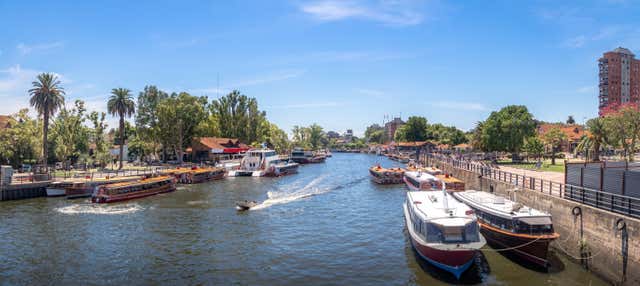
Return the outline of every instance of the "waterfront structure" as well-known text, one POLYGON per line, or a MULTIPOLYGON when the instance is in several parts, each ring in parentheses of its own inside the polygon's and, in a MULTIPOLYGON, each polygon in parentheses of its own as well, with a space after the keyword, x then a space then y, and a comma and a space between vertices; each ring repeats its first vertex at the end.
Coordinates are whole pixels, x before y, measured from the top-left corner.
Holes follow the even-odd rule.
POLYGON ((197 138, 194 138, 191 149, 186 151, 191 152, 194 161, 219 161, 220 158, 223 157, 246 152, 251 148, 236 138, 201 137, 197 138))
POLYGON ((602 58, 598 59, 599 65, 599 112, 600 116, 604 116, 609 113, 617 111, 621 106, 640 103, 640 60, 636 59, 634 54, 628 49, 621 47, 604 53, 602 58))
POLYGON ((393 141, 395 136, 396 131, 403 125, 406 123, 400 119, 402 118, 398 117, 396 117, 391 121, 387 122, 385 125, 385 132, 388 141, 393 141))

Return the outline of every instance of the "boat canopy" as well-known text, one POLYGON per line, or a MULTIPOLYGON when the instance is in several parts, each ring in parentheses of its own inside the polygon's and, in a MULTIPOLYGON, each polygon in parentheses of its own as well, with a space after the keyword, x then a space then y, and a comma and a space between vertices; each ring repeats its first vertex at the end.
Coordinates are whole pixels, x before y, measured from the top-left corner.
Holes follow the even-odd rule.
POLYGON ((531 225, 551 225, 552 223, 551 218, 546 216, 544 217, 522 217, 518 218, 518 221, 531 225))

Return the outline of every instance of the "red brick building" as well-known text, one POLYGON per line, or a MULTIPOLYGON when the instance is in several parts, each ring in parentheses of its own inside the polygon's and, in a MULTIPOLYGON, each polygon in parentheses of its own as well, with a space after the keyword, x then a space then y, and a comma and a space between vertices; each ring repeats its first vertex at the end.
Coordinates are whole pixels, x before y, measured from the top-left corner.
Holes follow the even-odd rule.
POLYGON ((615 112, 622 106, 628 104, 636 104, 640 103, 640 62, 631 51, 625 48, 620 47, 605 53, 599 60, 599 112, 600 116, 604 116, 611 112, 615 112))

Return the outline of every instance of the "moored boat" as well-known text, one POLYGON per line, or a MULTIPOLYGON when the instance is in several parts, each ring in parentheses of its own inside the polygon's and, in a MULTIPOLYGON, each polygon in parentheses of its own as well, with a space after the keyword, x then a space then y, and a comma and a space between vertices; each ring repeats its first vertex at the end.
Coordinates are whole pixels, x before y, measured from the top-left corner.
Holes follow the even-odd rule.
POLYGON ((279 176, 297 173, 299 164, 297 163, 282 159, 280 157, 274 150, 266 149, 255 149, 247 152, 245 157, 242 159, 240 168, 236 170, 232 170, 228 172, 228 176, 232 177, 243 176, 251 176, 255 177, 270 176, 279 176))
POLYGON ((291 153, 290 160, 297 163, 301 164, 316 163, 321 163, 325 161, 327 157, 324 152, 316 152, 308 150, 305 150, 301 148, 295 148, 291 153))
POLYGON ((446 189, 448 192, 452 192, 465 191, 465 183, 461 180, 454 177, 448 174, 442 174, 438 175, 434 175, 439 181, 444 183, 446 185, 446 189))
POLYGON ((520 204, 500 196, 485 192, 470 190, 468 191, 454 193, 455 198, 466 204, 474 210, 479 221, 482 233, 489 244, 501 248, 506 249, 520 258, 537 266, 547 267, 549 263, 548 258, 548 249, 551 242, 559 237, 553 228, 551 215, 520 204))
POLYGON ((404 173, 403 180, 409 189, 413 191, 431 191, 437 188, 438 184, 441 184, 436 177, 427 173, 424 173, 420 171, 406 171, 404 173))
POLYGON ((405 170, 401 168, 384 168, 379 165, 373 166, 369 169, 369 172, 373 181, 379 184, 399 184, 403 183, 403 175, 405 170))
POLYGON ((407 192, 406 200, 403 206, 406 225, 410 238, 413 247, 420 257, 435 266, 452 274, 458 279, 472 265, 477 252, 487 241, 480 235, 477 219, 469 207, 453 198, 447 191, 432 191, 426 192, 420 191, 418 192, 407 192))
POLYGON ((225 169, 217 167, 206 167, 204 168, 198 168, 192 169, 188 176, 188 182, 193 184, 205 182, 214 180, 218 180, 224 178, 225 173, 225 169))
POLYGON ((48 197, 53 197, 64 196, 66 195, 65 188, 71 187, 73 185, 73 181, 61 181, 57 182, 54 182, 50 184, 50 185, 46 187, 46 193, 48 197))
POLYGON ((145 197, 162 193, 171 192, 176 190, 175 184, 177 180, 171 176, 159 176, 130 182, 124 182, 100 186, 96 193, 92 197, 92 203, 110 203, 127 200, 145 197))
POLYGON ((91 197, 94 192, 97 191, 98 187, 106 184, 110 184, 122 182, 126 182, 138 180, 142 177, 139 176, 128 176, 124 177, 111 177, 92 179, 83 179, 75 181, 69 186, 65 187, 65 194, 67 199, 71 199, 84 198, 91 197))

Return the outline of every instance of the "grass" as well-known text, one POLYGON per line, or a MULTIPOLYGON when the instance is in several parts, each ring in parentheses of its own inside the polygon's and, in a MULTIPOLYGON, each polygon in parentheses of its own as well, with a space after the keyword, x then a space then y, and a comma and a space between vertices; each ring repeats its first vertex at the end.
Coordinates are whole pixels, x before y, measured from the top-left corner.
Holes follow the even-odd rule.
POLYGON ((514 163, 510 160, 499 161, 498 164, 503 165, 507 165, 511 167, 522 169, 538 171, 546 171, 563 173, 565 172, 565 168, 563 159, 556 159, 556 164, 554 165, 551 164, 551 160, 544 160, 540 169, 536 168, 536 162, 530 162, 514 163))

